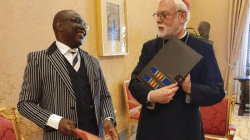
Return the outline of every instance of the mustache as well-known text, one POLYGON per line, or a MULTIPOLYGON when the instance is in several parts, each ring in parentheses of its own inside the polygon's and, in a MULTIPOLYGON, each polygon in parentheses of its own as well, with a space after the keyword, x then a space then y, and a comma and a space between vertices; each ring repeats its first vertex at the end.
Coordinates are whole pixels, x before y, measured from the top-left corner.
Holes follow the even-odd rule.
POLYGON ((157 24, 158 27, 161 27, 166 28, 166 26, 162 24, 157 24))

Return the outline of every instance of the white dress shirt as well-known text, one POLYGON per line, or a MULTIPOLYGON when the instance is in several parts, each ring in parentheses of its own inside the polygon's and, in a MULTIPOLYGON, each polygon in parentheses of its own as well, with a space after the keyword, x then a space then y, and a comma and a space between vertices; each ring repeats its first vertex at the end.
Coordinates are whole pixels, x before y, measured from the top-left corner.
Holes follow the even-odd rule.
POLYGON ((71 49, 71 48, 64 44, 58 41, 56 41, 56 44, 59 50, 65 57, 72 66, 73 64, 72 65, 73 61, 73 60, 76 54, 78 58, 78 61, 75 66, 74 69, 75 67, 76 71, 79 69, 80 65, 80 61, 81 61, 78 48, 71 49), (71 52, 72 49, 75 53, 76 52, 73 56, 71 52))

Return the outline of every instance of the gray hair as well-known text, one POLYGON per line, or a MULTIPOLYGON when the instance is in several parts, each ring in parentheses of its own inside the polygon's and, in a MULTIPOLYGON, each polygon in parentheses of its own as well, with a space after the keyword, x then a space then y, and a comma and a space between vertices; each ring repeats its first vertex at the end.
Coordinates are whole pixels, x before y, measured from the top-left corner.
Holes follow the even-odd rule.
POLYGON ((174 2, 176 6, 176 12, 179 11, 186 11, 186 16, 187 14, 186 20, 184 24, 184 28, 185 28, 190 18, 190 11, 185 3, 181 0, 174 0, 174 2))

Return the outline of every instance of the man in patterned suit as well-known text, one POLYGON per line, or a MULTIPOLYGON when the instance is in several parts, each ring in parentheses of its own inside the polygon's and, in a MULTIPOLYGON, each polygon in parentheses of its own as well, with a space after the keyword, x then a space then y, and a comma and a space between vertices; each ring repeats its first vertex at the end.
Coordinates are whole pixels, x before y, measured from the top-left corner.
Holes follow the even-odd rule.
POLYGON ((158 27, 158 38, 148 41, 144 43, 139 61, 132 74, 129 88, 132 94, 142 105, 141 113, 138 125, 136 140, 203 140, 204 138, 201 116, 199 106, 206 106, 215 104, 221 101, 225 95, 223 87, 223 81, 214 53, 213 46, 188 34, 185 30, 185 26, 189 20, 190 10, 190 6, 187 0, 161 0, 159 4, 157 13, 154 14, 158 27), (195 66, 182 84, 174 83, 156 90, 149 89, 137 79, 137 76, 163 46, 173 35, 174 35, 199 53, 203 56, 203 59, 195 66))
POLYGON ((27 65, 25 70, 24 79, 18 103, 18 109, 21 114, 35 123, 44 130, 44 140, 75 140, 77 137, 75 131, 75 127, 79 128, 104 138, 104 133, 111 135, 112 139, 119 139, 116 129, 116 121, 111 97, 109 92, 101 69, 98 60, 79 48, 82 44, 87 32, 88 27, 83 19, 76 11, 70 10, 64 10, 57 13, 54 18, 53 25, 56 41, 49 48, 45 50, 29 53, 27 65))

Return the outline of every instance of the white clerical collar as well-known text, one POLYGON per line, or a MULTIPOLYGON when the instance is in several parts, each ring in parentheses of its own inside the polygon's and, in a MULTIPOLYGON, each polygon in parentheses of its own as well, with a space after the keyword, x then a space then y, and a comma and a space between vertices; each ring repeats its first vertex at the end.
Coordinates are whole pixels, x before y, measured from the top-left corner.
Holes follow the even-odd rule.
POLYGON ((185 33, 179 38, 181 39, 185 37, 187 33, 187 31, 185 31, 185 33))

